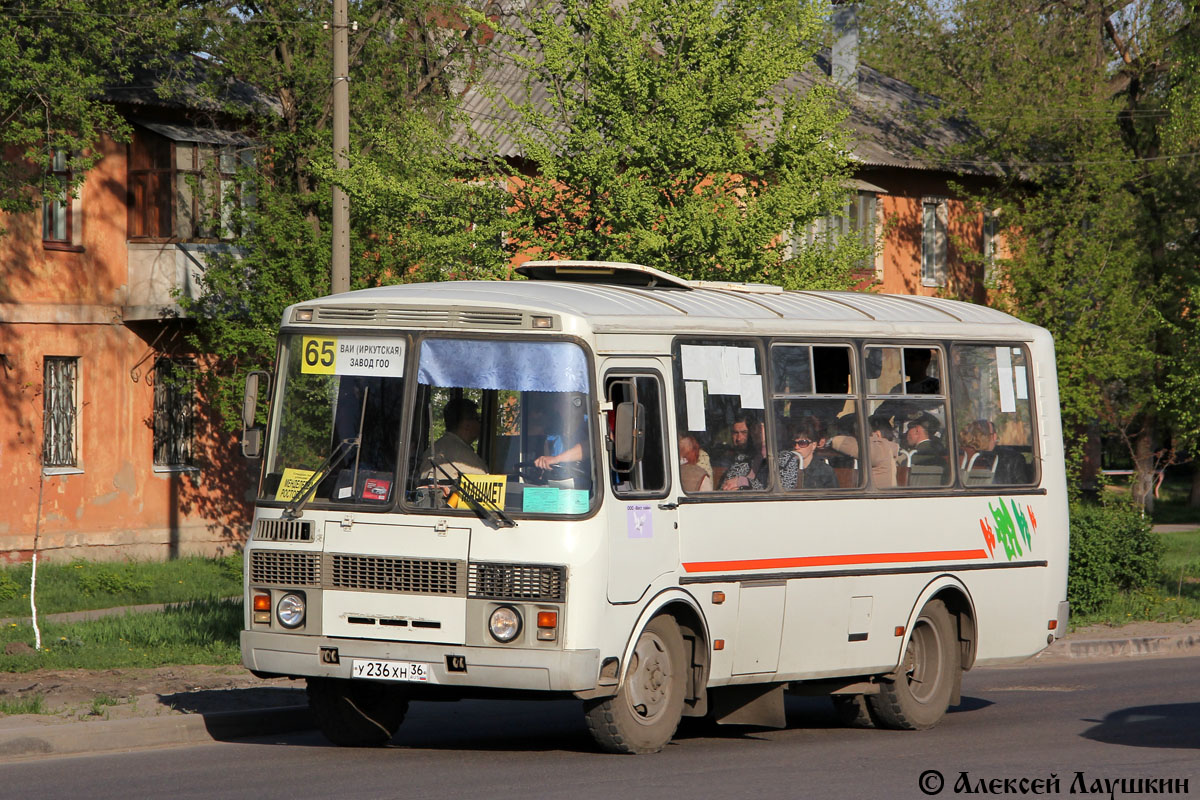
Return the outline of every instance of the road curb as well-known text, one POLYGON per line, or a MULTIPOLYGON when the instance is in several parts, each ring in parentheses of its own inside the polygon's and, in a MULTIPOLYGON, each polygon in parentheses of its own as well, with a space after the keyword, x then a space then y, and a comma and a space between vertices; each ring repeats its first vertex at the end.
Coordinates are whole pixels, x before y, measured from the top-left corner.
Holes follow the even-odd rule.
POLYGON ((1152 655, 1187 655, 1200 654, 1200 634, 1191 633, 1178 635, 1133 637, 1118 639, 1088 640, 1077 640, 1061 639, 1034 658, 1045 659, 1063 658, 1072 659, 1151 656, 1152 655))
POLYGON ((0 731, 0 762, 24 758, 89 754, 240 739, 306 730, 313 727, 308 706, 290 706, 278 708, 199 714, 33 726, 0 731))

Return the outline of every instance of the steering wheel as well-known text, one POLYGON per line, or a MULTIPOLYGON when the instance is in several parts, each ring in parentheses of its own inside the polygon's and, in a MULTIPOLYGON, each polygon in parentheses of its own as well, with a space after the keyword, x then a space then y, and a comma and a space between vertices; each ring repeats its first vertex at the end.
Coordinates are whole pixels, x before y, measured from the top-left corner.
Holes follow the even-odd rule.
POLYGON ((586 476, 586 472, 579 462, 556 463, 547 468, 538 467, 535 462, 530 461, 526 462, 517 462, 516 467, 518 472, 525 481, 533 485, 544 485, 551 481, 562 481, 586 476))

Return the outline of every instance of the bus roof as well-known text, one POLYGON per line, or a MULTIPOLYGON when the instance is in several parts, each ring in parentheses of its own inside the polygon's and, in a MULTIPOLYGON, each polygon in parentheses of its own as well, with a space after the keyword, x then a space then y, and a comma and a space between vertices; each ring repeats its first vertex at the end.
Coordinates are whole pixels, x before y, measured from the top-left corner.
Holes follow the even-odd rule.
POLYGON ((987 335, 981 328, 997 326, 996 336, 1032 335, 1037 327, 985 306, 938 298, 853 292, 785 291, 770 285, 686 281, 651 268, 607 262, 534 262, 519 269, 532 279, 508 281, 452 281, 379 287, 311 300, 292 307, 284 316, 285 324, 294 320, 293 309, 314 307, 313 323, 363 326, 518 329, 532 327, 532 315, 556 315, 564 319, 563 327, 571 316, 596 332, 668 332, 739 331, 766 333, 797 329, 797 323, 812 323, 833 333, 866 331, 882 327, 933 334, 945 329, 971 326, 973 335, 987 335))

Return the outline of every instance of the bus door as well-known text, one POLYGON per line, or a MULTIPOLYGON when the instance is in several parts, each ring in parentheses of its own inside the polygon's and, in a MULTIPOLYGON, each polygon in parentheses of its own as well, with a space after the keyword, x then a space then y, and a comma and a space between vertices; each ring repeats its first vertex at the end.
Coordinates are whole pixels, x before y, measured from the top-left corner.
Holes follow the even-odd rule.
POLYGON ((606 503, 609 531, 608 600, 614 603, 631 603, 641 598, 654 579, 678 568, 677 512, 668 498, 671 488, 670 453, 666 431, 666 411, 662 364, 656 359, 621 359, 619 367, 609 364, 604 381, 606 398, 613 408, 609 415, 607 465, 609 497, 606 503), (634 450, 627 461, 614 451, 612 434, 618 407, 622 404, 632 404, 624 410, 633 410, 637 435, 634 450))

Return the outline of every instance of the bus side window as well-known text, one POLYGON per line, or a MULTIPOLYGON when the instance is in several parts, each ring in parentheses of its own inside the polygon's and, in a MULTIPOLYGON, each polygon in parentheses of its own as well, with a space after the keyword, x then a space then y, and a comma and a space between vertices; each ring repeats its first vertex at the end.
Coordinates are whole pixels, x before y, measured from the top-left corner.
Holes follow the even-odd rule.
POLYGON ((620 403, 633 403, 642 406, 641 456, 630 466, 610 464, 614 492, 619 496, 662 495, 670 485, 661 384, 661 379, 656 375, 637 375, 615 376, 611 374, 606 379, 606 395, 615 408, 620 403))
MULTIPOLYGON (((899 487, 944 487, 950 485, 953 473, 951 462, 951 434, 948 428, 942 351, 936 347, 867 346, 866 359, 869 366, 867 382, 868 422, 871 437, 894 441, 898 447, 895 485, 899 487)), ((888 488, 876 481, 877 488, 888 488)))
MULTIPOLYGON (((782 490, 836 490, 860 487, 866 459, 862 458, 859 407, 854 378, 852 349, 846 345, 817 345, 778 343, 770 351, 773 380, 772 405, 778 442, 777 463, 782 490)), ((872 450, 872 460, 878 455, 872 450)))
POLYGON ((1023 346, 960 344, 952 349, 952 373, 956 432, 958 436, 957 457, 964 487, 996 485, 1030 485, 1037 481, 1037 462, 1034 444, 1034 419, 1027 352, 1023 346))
POLYGON ((766 399, 760 353, 755 340, 677 340, 674 350, 678 457, 688 463, 681 463, 681 487, 688 493, 759 491, 770 489, 772 482, 772 449, 767 439, 766 399))

